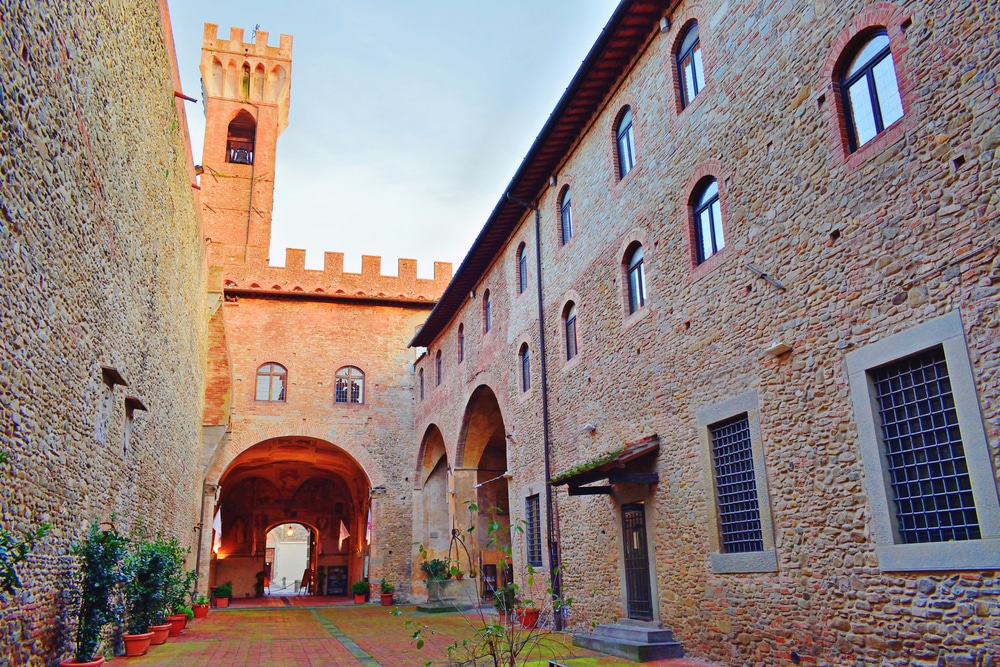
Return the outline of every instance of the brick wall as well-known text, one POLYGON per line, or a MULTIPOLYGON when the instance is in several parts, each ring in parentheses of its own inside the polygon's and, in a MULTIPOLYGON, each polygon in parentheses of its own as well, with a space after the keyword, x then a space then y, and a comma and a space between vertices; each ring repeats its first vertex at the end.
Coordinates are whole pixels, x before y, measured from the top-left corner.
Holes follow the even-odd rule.
MULTIPOLYGON (((941 3, 907 3, 905 8, 849 2, 778 2, 761 8, 711 0, 679 4, 669 15, 673 27, 653 40, 564 161, 552 186, 539 193, 554 473, 651 434, 659 434, 658 483, 646 497, 655 556, 656 617, 674 630, 690 654, 729 664, 786 664, 795 650, 806 664, 939 664, 973 664, 997 653, 1000 600, 997 572, 883 573, 875 554, 872 518, 844 358, 846 353, 958 308, 962 316, 992 460, 998 458, 997 251, 996 75, 1000 51, 987 39, 997 26, 996 9, 941 3), (757 395, 779 570, 771 574, 718 574, 710 568, 710 490, 704 473, 696 412, 750 390, 757 395), (832 50, 879 21, 887 22, 907 113, 899 125, 852 156, 844 148, 828 60, 832 50), (691 246, 693 188, 707 174, 719 180, 726 248, 696 268, 691 246), (687 108, 679 109, 673 49, 689 20, 698 20, 706 74, 705 87, 687 108), (645 248, 647 307, 628 316, 624 265, 626 249, 637 240, 645 248), (625 104, 632 106, 637 162, 625 179, 616 177, 613 124, 625 104), (569 299, 577 303, 580 356, 567 363, 560 314, 569 299), (567 183, 571 187, 575 235, 560 246, 558 196, 567 183), (751 262, 788 288, 783 292, 748 270, 751 262), (792 353, 773 358, 764 353, 777 340, 792 345, 792 353)), ((512 513, 523 516, 524 497, 542 488, 539 377, 525 396, 518 387, 517 349, 528 341, 538 373, 533 218, 526 216, 464 305, 416 367, 432 378, 435 351, 443 349, 445 384, 428 390, 418 409, 416 433, 438 425, 451 462, 458 458, 464 409, 476 385, 487 384, 497 395, 508 432, 512 513), (527 241, 531 290, 517 295, 516 248, 527 241), (483 336, 479 296, 491 289, 494 330, 483 336), (465 322, 466 361, 456 362, 457 326, 465 322)), ((566 592, 577 599, 569 619, 579 629, 624 615, 617 505, 637 490, 616 488, 615 497, 557 497, 566 592)), ((515 536, 515 566, 523 565, 524 545, 515 536)))
POLYGON ((51 665, 68 654, 74 619, 69 604, 70 546, 81 538, 89 521, 117 515, 116 526, 127 533, 141 519, 149 530, 161 530, 190 545, 199 516, 198 453, 206 338, 202 246, 183 106, 174 96, 178 80, 164 2, 131 2, 127 11, 115 2, 34 2, 5 7, 0 30, 3 65, 0 69, 0 251, 3 345, 0 349, 0 448, 11 456, 0 484, 0 512, 5 528, 21 530, 47 520, 54 529, 20 569, 25 588, 0 602, 0 663, 7 665, 51 665), (136 395, 149 410, 136 412, 128 454, 122 459, 126 395, 136 395), (108 395, 100 366, 115 367, 129 384, 108 395), (108 421, 102 426, 98 412, 107 399, 108 421))

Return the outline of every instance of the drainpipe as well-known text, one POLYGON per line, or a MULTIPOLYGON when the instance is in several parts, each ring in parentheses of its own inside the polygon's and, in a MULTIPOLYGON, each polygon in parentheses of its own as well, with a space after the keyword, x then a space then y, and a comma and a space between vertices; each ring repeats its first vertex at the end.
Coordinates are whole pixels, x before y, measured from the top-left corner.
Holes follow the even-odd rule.
MULTIPOLYGON (((537 293, 542 410, 544 474, 545 482, 546 517, 547 542, 549 558, 549 577, 553 602, 561 597, 561 585, 559 571, 559 548, 556 527, 554 520, 554 500, 552 495, 550 457, 549 416, 544 319, 540 233, 540 211, 538 207, 512 196, 508 191, 505 196, 510 201, 534 212, 535 223, 537 293)), ((553 614, 555 630, 563 630, 563 617, 561 611, 553 614)))

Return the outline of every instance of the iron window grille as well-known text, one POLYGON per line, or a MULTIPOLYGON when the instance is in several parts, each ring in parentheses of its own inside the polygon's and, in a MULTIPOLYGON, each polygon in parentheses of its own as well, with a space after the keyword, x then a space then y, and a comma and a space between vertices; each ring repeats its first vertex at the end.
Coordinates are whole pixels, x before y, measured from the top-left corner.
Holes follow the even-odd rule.
POLYGON ((424 373, 423 369, 420 369, 418 374, 419 386, 419 397, 420 401, 424 401, 424 392, 425 388, 424 381, 424 373))
POLYGON ((720 538, 723 553, 735 553, 758 552, 764 550, 760 511, 753 462, 750 425, 748 415, 744 414, 709 427, 714 469, 720 538))
POLYGON ((567 360, 573 359, 578 354, 577 327, 577 315, 575 305, 570 305, 567 311, 565 321, 566 348, 567 360))
POLYGON ((457 340, 458 344, 458 362, 461 363, 464 359, 465 338, 464 333, 464 324, 460 324, 458 330, 457 340))
POLYGON ((980 528, 943 348, 940 346, 870 371, 877 403, 882 439, 882 447, 896 512, 896 528, 903 544, 981 539, 980 528))
POLYGON ((560 206, 561 232, 561 241, 564 246, 573 236, 572 211, 570 192, 568 187, 563 196, 560 206))
POLYGON ((286 398, 287 370, 281 365, 274 363, 261 365, 257 372, 255 397, 256 401, 265 401, 284 402, 286 398))
POLYGON ((440 350, 436 354, 435 364, 436 372, 436 386, 440 386, 442 379, 442 354, 440 350))
POLYGON ((539 567, 543 565, 542 555, 542 551, 540 505, 540 498, 539 493, 526 497, 526 537, 527 561, 530 566, 539 567))
POLYGON ((520 247, 518 254, 518 283, 519 293, 523 293, 526 291, 528 278, 527 271, 527 262, 526 247, 522 244, 520 247))
POLYGON ((339 403, 360 404, 364 402, 364 373, 356 367, 348 366, 337 371, 335 381, 335 402, 339 403))
POLYGON ((685 33, 678 50, 677 63, 681 92, 682 108, 688 106, 704 85, 704 73, 697 22, 694 22, 685 33))
POLYGON ((859 50, 845 70, 841 85, 841 98, 843 102, 845 119, 848 128, 849 148, 851 153, 867 143, 904 115, 904 111, 887 33, 883 29, 871 37, 859 50))
POLYGON ((714 178, 704 185, 697 199, 695 207, 695 229, 697 264, 703 262, 724 248, 725 243, 723 232, 718 183, 714 178))
POLYGON ((521 378, 521 386, 522 392, 527 392, 530 388, 530 353, 527 345, 522 347, 520 354, 521 378))
POLYGON ((619 177, 623 178, 635 167, 634 141, 631 110, 627 107, 619 122, 616 134, 619 177))
POLYGON ((629 306, 629 313, 633 314, 645 305, 646 292, 645 287, 644 269, 643 250, 640 244, 632 253, 629 259, 627 271, 629 306))

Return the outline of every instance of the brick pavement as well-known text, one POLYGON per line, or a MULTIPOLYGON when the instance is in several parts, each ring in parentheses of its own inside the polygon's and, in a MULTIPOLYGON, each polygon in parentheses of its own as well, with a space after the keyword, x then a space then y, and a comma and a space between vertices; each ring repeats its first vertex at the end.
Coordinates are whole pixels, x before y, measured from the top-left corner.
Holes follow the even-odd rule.
MULTIPOLYGON (((295 607, 282 605, 213 610, 207 619, 191 623, 182 635, 150 650, 144 657, 117 660, 134 667, 308 667, 330 666, 393 667, 423 666, 429 660, 435 665, 447 665, 446 646, 472 634, 478 615, 455 614, 429 615, 416 613, 413 607, 400 607, 400 614, 394 616, 391 609, 373 605, 355 606, 295 607), (418 651, 411 637, 417 626, 422 627, 426 645, 418 651)), ((553 657, 569 667, 615 667, 634 664, 572 647, 568 637, 553 634, 546 637, 542 653, 532 657, 542 658, 525 664, 542 667, 553 657)), ((692 660, 666 660, 646 664, 652 667, 706 667, 705 663, 692 660)))

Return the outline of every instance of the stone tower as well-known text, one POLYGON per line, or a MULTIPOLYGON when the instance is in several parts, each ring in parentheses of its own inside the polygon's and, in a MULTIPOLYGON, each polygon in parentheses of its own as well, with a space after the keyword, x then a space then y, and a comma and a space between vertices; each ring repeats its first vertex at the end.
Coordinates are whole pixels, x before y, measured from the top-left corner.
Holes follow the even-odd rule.
POLYGON ((205 24, 200 67, 206 111, 206 121, 201 198, 206 235, 211 239, 208 246, 208 263, 215 266, 268 260, 277 138, 287 125, 290 94, 292 36, 280 35, 279 47, 268 46, 268 32, 257 31, 253 43, 243 42, 243 28, 231 28, 229 39, 218 39, 218 25, 205 24))

